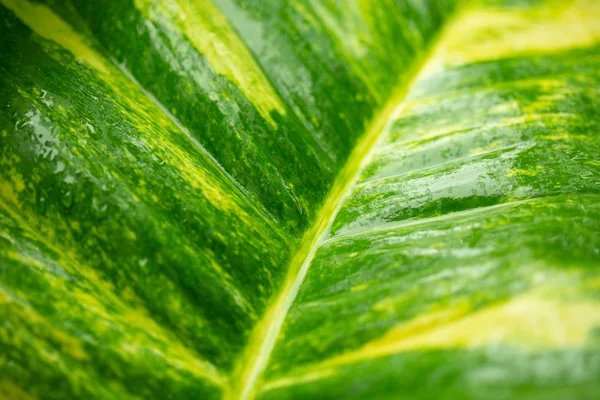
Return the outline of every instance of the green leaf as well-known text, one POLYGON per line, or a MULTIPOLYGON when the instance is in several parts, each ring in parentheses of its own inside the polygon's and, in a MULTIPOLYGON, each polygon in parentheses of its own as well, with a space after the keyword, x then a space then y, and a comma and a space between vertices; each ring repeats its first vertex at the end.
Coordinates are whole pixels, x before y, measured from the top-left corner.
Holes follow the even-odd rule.
POLYGON ((432 399, 535 399, 594 398, 600 391, 600 205, 600 117, 600 7, 595 0, 353 0, 349 1, 147 0, 0 0, 0 398, 165 399, 432 399))

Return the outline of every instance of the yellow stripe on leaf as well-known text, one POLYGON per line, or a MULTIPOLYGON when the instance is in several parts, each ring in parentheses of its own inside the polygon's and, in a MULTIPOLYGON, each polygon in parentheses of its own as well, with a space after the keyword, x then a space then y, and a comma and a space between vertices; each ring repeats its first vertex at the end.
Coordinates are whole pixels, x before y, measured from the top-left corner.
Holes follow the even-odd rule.
POLYGON ((210 0, 180 0, 176 1, 156 0, 135 0, 136 7, 151 19, 162 17, 172 18, 197 50, 209 61, 215 72, 224 76, 240 88, 242 93, 250 100, 265 119, 274 124, 271 114, 273 110, 284 116, 285 108, 281 99, 274 89, 249 51, 225 17, 210 0))

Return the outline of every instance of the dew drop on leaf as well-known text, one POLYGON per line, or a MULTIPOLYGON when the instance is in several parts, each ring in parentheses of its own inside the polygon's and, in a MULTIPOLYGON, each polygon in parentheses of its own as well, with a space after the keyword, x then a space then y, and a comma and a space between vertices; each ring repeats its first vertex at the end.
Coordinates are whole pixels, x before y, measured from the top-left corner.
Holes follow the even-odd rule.
POLYGON ((72 207, 73 203, 73 194, 71 190, 65 190, 61 198, 61 202, 63 206, 67 209, 69 209, 72 207))

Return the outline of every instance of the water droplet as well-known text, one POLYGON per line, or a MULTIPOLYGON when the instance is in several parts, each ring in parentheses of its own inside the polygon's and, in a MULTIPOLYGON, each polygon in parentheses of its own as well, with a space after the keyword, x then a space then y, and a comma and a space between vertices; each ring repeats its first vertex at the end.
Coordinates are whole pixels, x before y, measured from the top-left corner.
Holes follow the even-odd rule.
POLYGON ((48 107, 52 107, 54 104, 52 100, 48 97, 47 96, 48 92, 44 90, 41 90, 42 94, 42 95, 40 98, 44 104, 48 106, 48 107))
POLYGON ((37 200, 37 210, 38 214, 43 215, 45 214, 47 206, 47 197, 43 194, 39 196, 37 200))
POLYGON ((66 190, 63 194, 61 198, 61 202, 64 207, 68 209, 70 209, 72 207, 74 199, 73 198, 73 194, 71 190, 66 190))
POLYGON ((100 137, 100 135, 99 133, 93 125, 88 122, 87 122, 84 124, 87 129, 88 129, 89 133, 92 138, 96 138, 100 137))
POLYGON ((55 173, 59 173, 65 170, 65 164, 63 162, 59 161, 58 161, 56 166, 55 173))
POLYGON ((103 204, 98 200, 94 197, 92 200, 92 213, 93 217, 97 219, 101 219, 105 217, 107 215, 108 205, 109 204, 103 204))

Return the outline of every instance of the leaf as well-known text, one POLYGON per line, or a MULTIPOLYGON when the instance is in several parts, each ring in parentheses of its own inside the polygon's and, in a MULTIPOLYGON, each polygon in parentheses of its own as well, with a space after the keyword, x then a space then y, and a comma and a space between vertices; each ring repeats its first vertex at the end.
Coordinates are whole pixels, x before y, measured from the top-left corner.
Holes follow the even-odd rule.
POLYGON ((600 7, 592 0, 553 1, 486 0, 465 2, 406 0, 252 2, 239 0, 144 0, 91 2, 83 0, 0 0, 0 315, 0 398, 186 398, 269 399, 592 398, 599 392, 598 329, 600 318, 598 299, 600 146, 598 139, 600 7))

